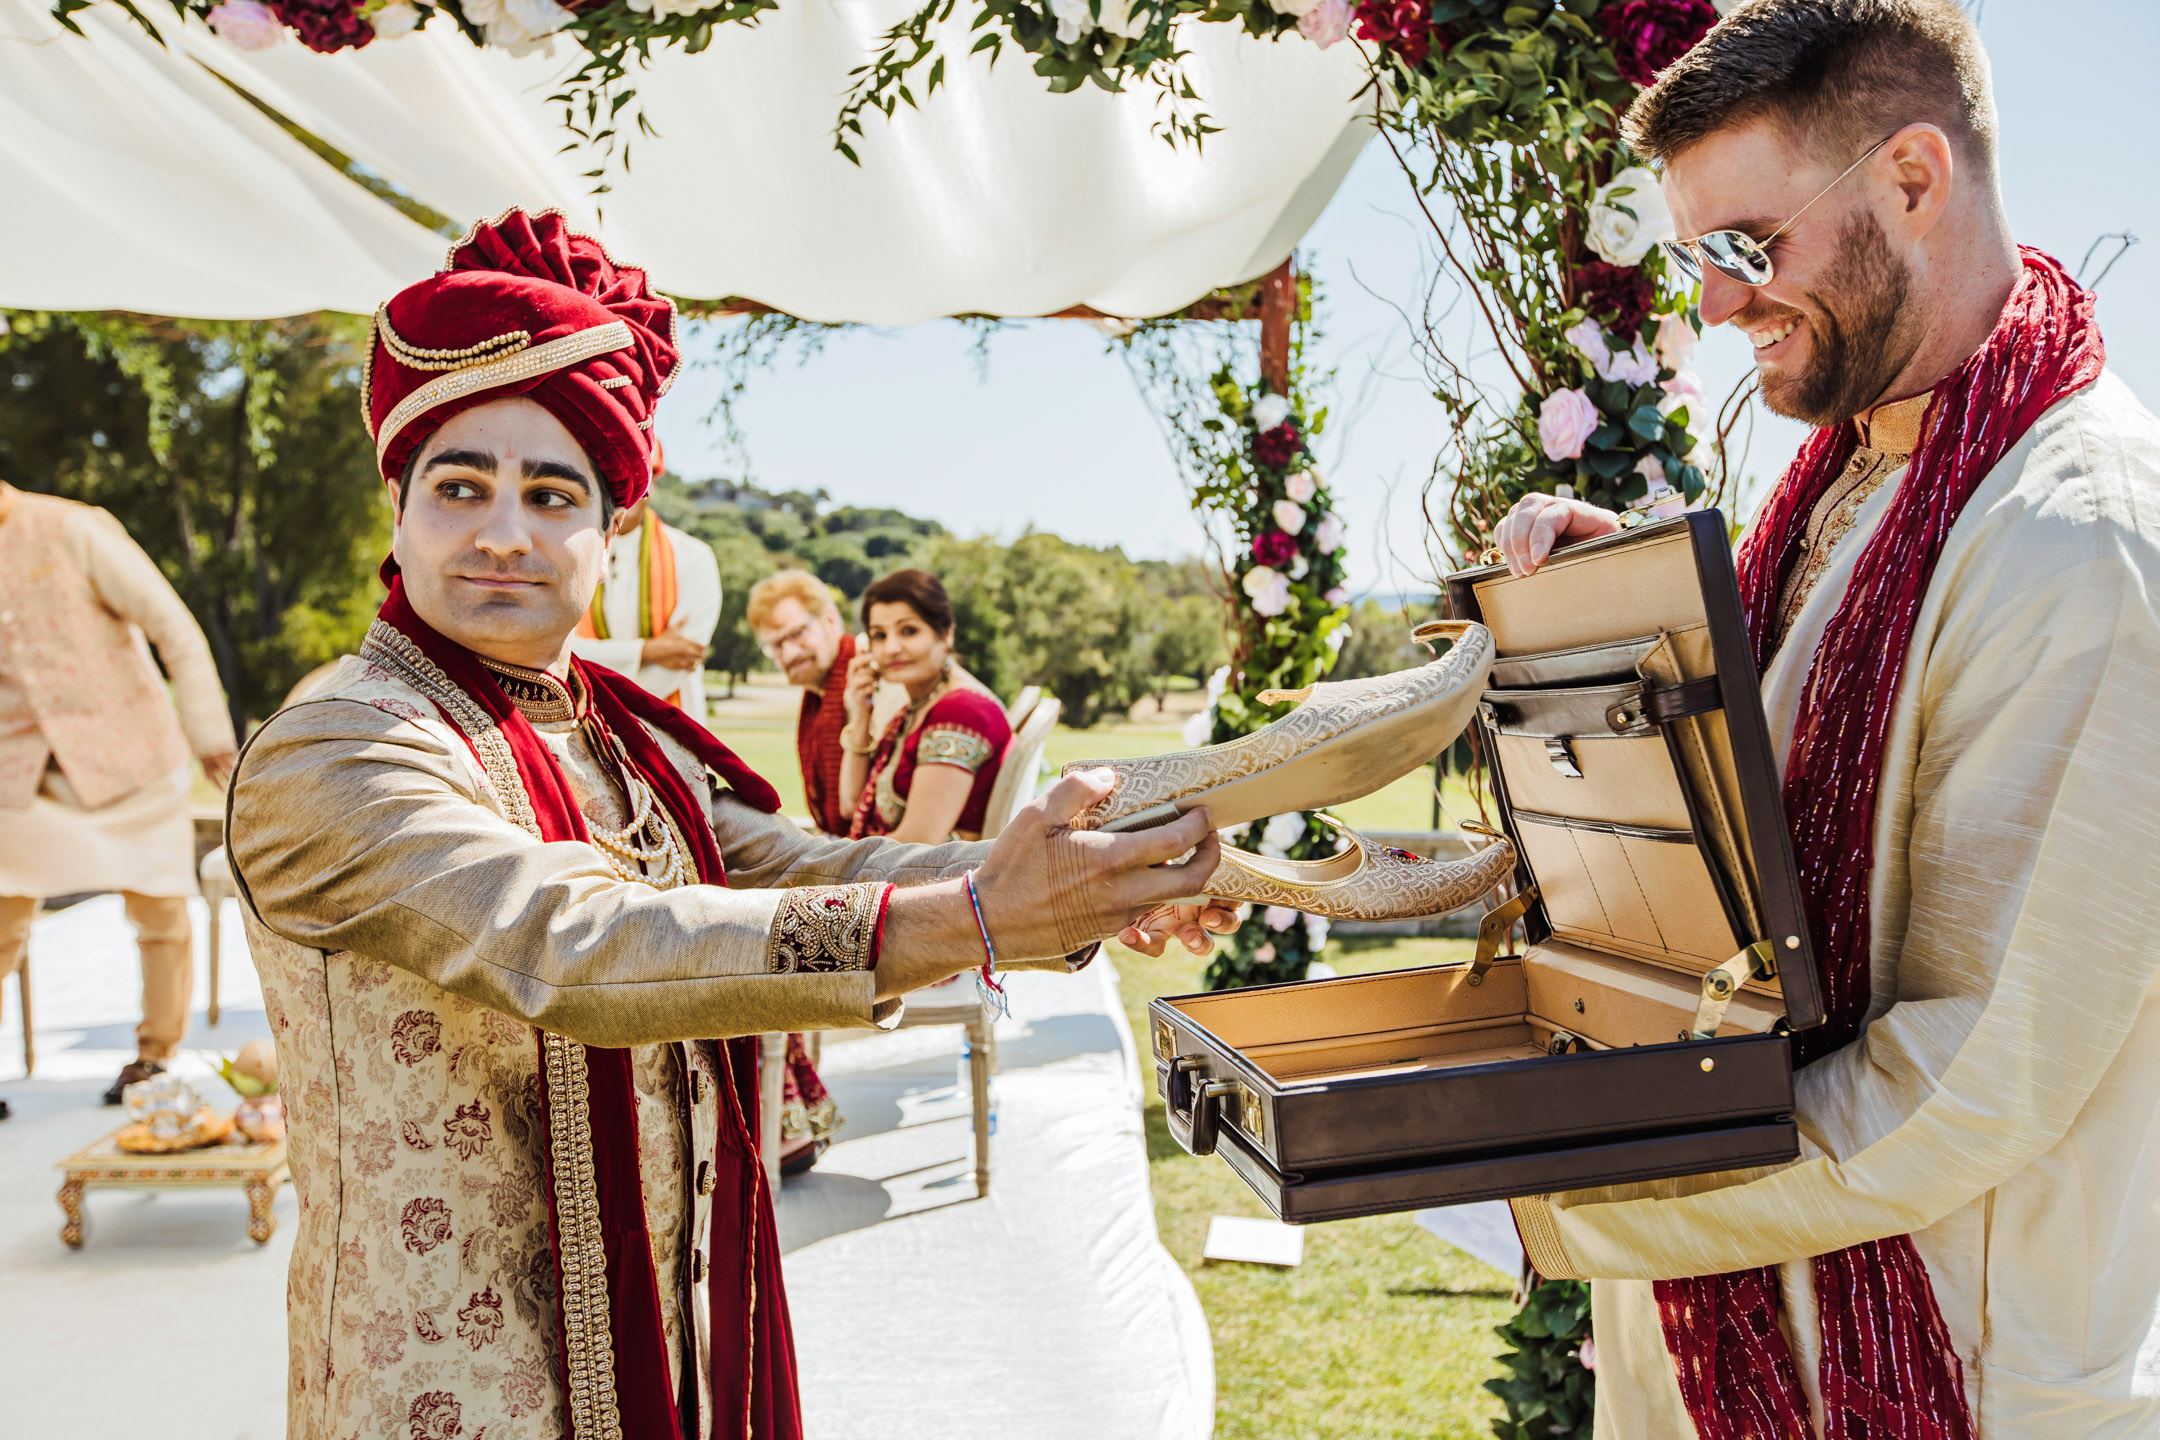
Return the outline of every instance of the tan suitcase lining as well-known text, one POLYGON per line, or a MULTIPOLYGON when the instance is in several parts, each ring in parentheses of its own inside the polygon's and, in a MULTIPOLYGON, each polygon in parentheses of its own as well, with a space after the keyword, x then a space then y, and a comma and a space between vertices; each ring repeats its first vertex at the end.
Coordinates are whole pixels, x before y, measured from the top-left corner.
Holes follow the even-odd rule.
MULTIPOLYGON (((1682 974, 1555 940, 1494 963, 1481 986, 1469 986, 1467 966, 1400 971, 1301 984, 1293 988, 1224 992, 1177 1001, 1176 1008, 1284 1086, 1444 1069, 1548 1056, 1555 1031, 1564 1031, 1588 1049, 1672 1043, 1693 1021, 1698 993, 1682 974)), ((1783 1012, 1776 1000, 1742 994, 1729 1009, 1720 1035, 1768 1033, 1783 1012)))

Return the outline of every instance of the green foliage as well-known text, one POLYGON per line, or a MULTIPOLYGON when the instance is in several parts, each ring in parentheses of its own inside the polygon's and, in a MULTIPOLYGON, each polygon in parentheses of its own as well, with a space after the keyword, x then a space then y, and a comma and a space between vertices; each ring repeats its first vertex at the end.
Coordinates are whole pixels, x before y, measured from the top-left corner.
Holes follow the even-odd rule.
POLYGON ((1507 1409, 1507 1417, 1491 1423, 1498 1440, 1567 1440, 1592 1434, 1594 1407, 1594 1374, 1582 1365, 1582 1351, 1590 1336, 1590 1287, 1582 1281, 1551 1281, 1537 1287, 1517 1316, 1495 1330, 1510 1347, 1499 1358, 1508 1373, 1485 1382, 1485 1388, 1500 1397, 1507 1409))
POLYGON ((9 312, 0 339, 0 476, 27 489, 66 496, 111 510, 171 581, 205 632, 237 726, 268 714, 307 670, 357 647, 380 599, 375 572, 388 547, 389 512, 360 402, 362 320, 327 316, 263 322, 177 322, 116 315, 9 312))

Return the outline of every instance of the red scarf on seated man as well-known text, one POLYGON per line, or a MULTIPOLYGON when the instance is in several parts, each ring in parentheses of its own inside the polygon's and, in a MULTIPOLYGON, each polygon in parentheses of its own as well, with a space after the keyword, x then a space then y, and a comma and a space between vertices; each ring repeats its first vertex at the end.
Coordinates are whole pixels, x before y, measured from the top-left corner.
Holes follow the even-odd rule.
MULTIPOLYGON (((640 1172, 630 1050, 581 1045, 539 1030, 546 1182, 565 1369, 562 1379, 574 1436, 609 1433, 579 1413, 584 1405, 617 1413, 624 1437, 671 1436, 696 1432, 696 1377, 686 1369, 680 1397, 671 1383, 640 1172), (597 1353, 594 1319, 603 1323, 613 1367, 600 1374, 578 1374, 579 1354, 597 1353), (597 1200, 597 1225, 579 1216, 579 1193, 597 1200)), ((737 1038, 721 1045, 731 1084, 723 1084, 710 1231, 711 1371, 714 1440, 799 1440, 801 1429, 794 1354, 771 1199, 751 1120, 757 1113, 756 1040, 737 1038)), ((626 677, 572 658, 594 711, 690 846, 699 883, 726 885, 725 870, 706 806, 646 727, 677 741, 746 803, 769 814, 781 806, 774 789, 702 726, 626 677)), ((531 724, 473 652, 440 634, 414 611, 389 565, 390 592, 377 619, 401 634, 486 714, 507 750, 542 841, 589 843, 589 833, 567 777, 531 724)), ((485 771, 482 741, 446 711, 485 771)))
MULTIPOLYGON (((1856 1039, 1871 999, 1870 887, 1880 775, 1891 719, 1923 599, 1952 527, 1977 487, 2049 407, 2098 378, 2105 358, 2090 295, 2043 253, 2021 246, 2022 276, 1986 344, 1935 389, 1919 449, 1879 526, 1868 541, 1815 655, 1781 787, 1828 1013, 1825 1025, 1794 1037, 1803 1064, 1856 1039)), ((1911 1236, 1876 1240, 1812 1261, 1821 1328, 1820 1388, 1825 1440, 1970 1440, 1976 1432, 1963 1389, 1962 1368, 1911 1236)), ((1791 1354, 1778 1325, 1778 1274, 1769 1268, 1659 1283, 1654 1287, 1685 1403, 1702 1440, 1808 1440, 1814 1433, 1791 1354)), ((1758 669, 1766 669, 1775 650, 1778 601, 1810 516, 1857 446, 1852 424, 1813 431, 1741 545, 1736 565, 1758 669)))

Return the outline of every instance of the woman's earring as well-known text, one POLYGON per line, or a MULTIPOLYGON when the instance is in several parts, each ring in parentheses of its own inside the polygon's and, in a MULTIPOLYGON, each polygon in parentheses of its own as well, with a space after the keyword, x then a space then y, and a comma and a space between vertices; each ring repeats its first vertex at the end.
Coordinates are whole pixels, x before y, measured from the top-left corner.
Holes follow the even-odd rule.
POLYGON ((952 678, 954 667, 954 660, 952 654, 949 650, 941 665, 941 680, 949 683, 952 678))

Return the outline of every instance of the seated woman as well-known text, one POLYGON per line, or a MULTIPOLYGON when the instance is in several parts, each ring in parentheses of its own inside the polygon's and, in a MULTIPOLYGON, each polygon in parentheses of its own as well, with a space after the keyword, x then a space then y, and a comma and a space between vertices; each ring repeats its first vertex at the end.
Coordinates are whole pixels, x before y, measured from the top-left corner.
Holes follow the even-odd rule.
POLYGON ((882 577, 865 589, 860 606, 868 642, 850 662, 844 697, 849 724, 842 734, 841 803, 853 815, 849 837, 880 836, 921 843, 980 838, 987 806, 1011 733, 1003 706, 989 690, 957 664, 953 652, 953 610, 942 584, 926 571, 905 568, 882 577), (897 682, 907 689, 909 705, 874 742, 870 730, 871 701, 880 679, 897 682))

